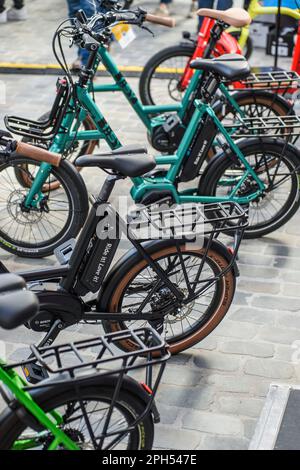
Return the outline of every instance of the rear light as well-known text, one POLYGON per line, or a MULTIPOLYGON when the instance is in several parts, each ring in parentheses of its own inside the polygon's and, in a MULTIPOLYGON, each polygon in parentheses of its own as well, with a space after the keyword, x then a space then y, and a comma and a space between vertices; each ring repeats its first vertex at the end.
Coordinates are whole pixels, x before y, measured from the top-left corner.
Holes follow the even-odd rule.
POLYGON ((154 394, 153 393, 152 389, 146 384, 143 382, 140 383, 140 384, 145 391, 150 395, 154 394))

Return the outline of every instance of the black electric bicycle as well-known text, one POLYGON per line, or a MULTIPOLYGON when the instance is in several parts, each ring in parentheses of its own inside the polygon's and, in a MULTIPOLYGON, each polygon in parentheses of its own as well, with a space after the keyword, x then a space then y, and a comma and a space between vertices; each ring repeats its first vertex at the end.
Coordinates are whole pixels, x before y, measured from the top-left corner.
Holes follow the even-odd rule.
MULTIPOLYGON (((153 329, 145 328, 111 334, 96 338, 50 347, 37 348, 31 345, 31 359, 9 365, 0 357, 0 394, 7 406, 0 416, 0 450, 135 450, 152 449, 154 434, 154 422, 159 422, 159 414, 155 405, 154 398, 167 360, 170 356, 163 341, 153 329), (33 386, 29 386, 16 369, 21 366, 26 372, 32 363, 37 364, 49 374, 49 378, 33 386), (129 338, 134 339, 137 345, 136 352, 122 353, 113 347, 116 342, 129 338), (146 369, 146 383, 140 383, 128 375, 134 371, 146 369), (159 367, 152 377, 154 364, 159 367)), ((1 274, 0 279, 0 328, 12 329, 35 317, 38 311, 37 297, 31 292, 25 290, 26 285, 23 279, 13 274, 1 274)))
MULTIPOLYGON (((151 326, 164 336, 170 347, 170 353, 178 353, 192 346, 208 335, 222 320, 233 300, 238 272, 235 260, 247 221, 247 216, 240 206, 232 202, 208 204, 203 205, 197 204, 172 206, 170 201, 161 202, 154 206, 138 206, 128 213, 125 221, 108 202, 112 191, 117 181, 126 177, 139 177, 155 167, 155 160, 142 148, 130 146, 106 154, 80 157, 75 162, 80 167, 95 167, 110 172, 99 194, 95 199, 85 224, 77 241, 73 240, 66 242, 55 251, 61 265, 56 267, 19 273, 37 294, 40 304, 39 315, 26 323, 27 328, 47 334, 39 346, 50 345, 62 330, 78 322, 95 324, 102 323, 106 333, 122 331, 127 328, 151 326), (110 270, 122 234, 126 235, 133 248, 120 258, 110 270), (234 241, 230 250, 216 238, 222 233, 231 233, 234 241), (154 227, 158 234, 151 240, 147 227, 154 227), (94 298, 86 301, 86 294, 94 294, 94 298)), ((132 339, 119 341, 119 347, 127 351, 135 351, 136 343, 132 339)), ((29 375, 36 379, 35 372, 34 366, 29 375)), ((0 268, 2 272, 8 272, 2 262, 0 268)))

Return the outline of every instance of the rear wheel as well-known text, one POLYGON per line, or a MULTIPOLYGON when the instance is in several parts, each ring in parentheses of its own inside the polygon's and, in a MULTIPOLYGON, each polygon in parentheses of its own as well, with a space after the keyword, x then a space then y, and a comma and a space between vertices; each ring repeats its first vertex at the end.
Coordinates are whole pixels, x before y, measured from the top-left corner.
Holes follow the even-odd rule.
MULTIPOLYGON (((264 184, 266 188, 264 192, 259 194, 249 205, 245 206, 249 212, 249 225, 245 231, 244 238, 256 238, 270 233, 282 226, 293 216, 298 209, 300 204, 299 178, 300 172, 300 160, 292 145, 286 144, 283 140, 259 139, 249 143, 245 140, 238 144, 243 154, 264 184)), ((212 160, 200 181, 198 194, 208 196, 229 197, 232 192, 246 171, 244 166, 233 153, 229 153, 217 156, 212 160)), ((257 192, 259 188, 255 180, 249 175, 243 183, 237 193, 238 197, 248 196, 257 192)))
MULTIPOLYGON (((107 290, 102 296, 110 300, 103 307, 110 312, 121 312, 132 313, 132 321, 117 322, 105 321, 103 325, 106 332, 113 332, 129 328, 146 326, 147 321, 134 319, 138 312, 148 313, 159 310, 169 302, 171 306, 169 314, 161 318, 164 322, 164 335, 172 354, 179 353, 196 344, 212 332, 225 316, 232 302, 235 290, 235 275, 231 269, 223 277, 222 273, 228 266, 228 261, 220 251, 218 243, 214 243, 209 249, 206 255, 206 241, 203 247, 194 249, 187 245, 181 245, 182 259, 188 275, 189 286, 183 273, 177 250, 174 244, 154 252, 151 255, 168 275, 168 277, 173 283, 184 295, 184 303, 178 306, 170 291, 163 283, 158 281, 157 275, 140 256, 131 257, 118 271, 114 278, 110 280, 107 290), (189 288, 195 280, 201 262, 203 266, 198 285, 205 286, 203 293, 198 297, 189 301, 189 288), (153 286, 157 287, 153 292, 153 286)), ((129 341, 124 341, 120 346, 124 351, 135 349, 135 344, 129 341)))
MULTIPOLYGON (((154 428, 152 417, 150 413, 129 433, 122 435, 121 430, 127 429, 136 419, 140 417, 145 409, 145 405, 137 394, 122 388, 115 403, 107 432, 117 432, 116 436, 106 436, 101 447, 100 441, 103 428, 115 390, 115 383, 109 384, 107 378, 102 385, 98 380, 97 386, 80 386, 80 402, 74 386, 66 391, 60 392, 53 387, 51 394, 47 393, 41 394, 35 399, 42 409, 46 412, 54 411, 59 413, 64 421, 60 428, 83 450, 105 449, 122 450, 150 450, 153 444, 154 428), (82 406, 84 407, 88 420, 84 416, 82 406), (119 442, 113 443, 114 438, 119 438, 119 442), (88 427, 88 422, 91 428, 88 427)), ((15 413, 10 410, 4 412, 0 418, 0 450, 7 450, 15 447, 25 445, 25 449, 31 449, 48 450, 54 436, 48 431, 36 432, 29 428, 19 419, 15 413)), ((62 445, 56 450, 65 450, 62 445)))
MULTIPOLYGON (((244 57, 248 60, 251 56, 253 52, 253 43, 251 38, 249 34, 245 45, 245 46, 242 51, 244 57)), ((237 31, 230 31, 229 34, 234 37, 237 41, 238 42, 240 38, 241 34, 241 31, 237 31)))
POLYGON ((191 44, 182 45, 178 45, 169 47, 162 50, 155 54, 146 64, 141 75, 139 83, 139 91, 142 103, 145 105, 158 105, 169 104, 170 101, 181 102, 185 90, 181 89, 180 81, 186 66, 192 57, 195 50, 195 45, 191 44))

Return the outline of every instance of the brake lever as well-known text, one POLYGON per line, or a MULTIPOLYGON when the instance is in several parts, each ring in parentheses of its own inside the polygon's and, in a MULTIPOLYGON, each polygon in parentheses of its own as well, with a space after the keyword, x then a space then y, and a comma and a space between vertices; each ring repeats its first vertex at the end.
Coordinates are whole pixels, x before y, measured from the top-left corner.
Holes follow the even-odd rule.
POLYGON ((140 28, 145 30, 151 34, 153 38, 154 36, 155 38, 155 35, 152 30, 148 27, 143 25, 141 25, 140 28))

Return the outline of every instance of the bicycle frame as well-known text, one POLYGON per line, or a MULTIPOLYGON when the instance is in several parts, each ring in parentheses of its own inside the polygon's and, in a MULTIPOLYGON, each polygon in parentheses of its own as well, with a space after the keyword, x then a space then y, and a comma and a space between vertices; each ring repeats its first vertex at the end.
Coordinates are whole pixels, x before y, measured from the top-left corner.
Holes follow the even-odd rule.
MULTIPOLYGON (((249 5, 248 12, 253 21, 257 16, 262 15, 270 14, 270 15, 278 13, 278 7, 276 6, 272 7, 268 6, 262 6, 258 0, 251 0, 249 5)), ((300 19, 300 9, 293 9, 285 7, 281 7, 280 10, 282 15, 285 15, 298 20, 300 19)), ((250 33, 249 26, 241 28, 241 34, 238 42, 242 50, 245 46, 250 33)), ((299 56, 298 54, 297 63, 297 68, 291 68, 295 71, 300 72, 299 61, 299 56)))
MULTIPOLYGON (((94 60, 93 67, 95 73, 101 60, 114 80, 116 84, 100 85, 94 85, 90 80, 88 86, 76 85, 76 95, 81 108, 77 117, 73 98, 71 98, 68 111, 62 121, 60 130, 55 137, 49 150, 61 154, 65 152, 75 140, 80 141, 104 139, 111 149, 114 150, 122 146, 117 136, 92 98, 92 91, 104 92, 111 91, 122 92, 149 132, 158 124, 163 124, 165 119, 164 115, 149 117, 154 114, 176 111, 180 119, 184 116, 193 94, 201 77, 201 71, 196 70, 193 75, 188 88, 181 103, 161 106, 143 106, 125 78, 120 71, 108 52, 104 47, 99 47, 98 55, 94 60), (95 126, 95 130, 80 131, 79 128, 88 113, 91 117, 95 126)), ((51 165, 42 163, 26 198, 25 205, 29 207, 35 207, 43 196, 41 189, 51 171, 51 165)), ((219 89, 225 98, 241 117, 245 117, 242 111, 224 84, 220 84, 219 89)), ((160 165, 172 163, 174 166, 175 156, 168 157, 158 157, 156 162, 160 165)), ((196 125, 189 125, 186 129, 184 137, 188 142, 195 131, 196 125)), ((177 173, 183 160, 183 150, 178 150, 176 162, 181 161, 176 165, 177 173)), ((133 181, 135 185, 140 185, 143 180, 134 178, 133 181)), ((201 114, 196 114, 197 118, 201 120, 201 114)), ((196 202, 208 202, 202 199, 196 202)), ((185 145, 179 147, 184 150, 185 145)), ((174 174, 172 171, 172 181, 174 174)))
MULTIPOLYGON (((55 450, 59 445, 63 445, 68 450, 80 450, 76 443, 71 440, 58 426, 63 423, 61 417, 57 412, 52 412, 48 415, 41 409, 28 392, 24 390, 27 385, 26 381, 12 369, 6 371, 4 368, 6 364, 0 359, 0 382, 7 386, 8 388, 13 394, 18 402, 25 407, 41 425, 45 426, 45 429, 51 431, 54 437, 52 442, 49 446, 49 450, 55 450)), ((22 450, 31 449, 38 446, 39 444, 35 442, 35 439, 25 439, 18 442, 13 448, 13 450, 22 450)))

